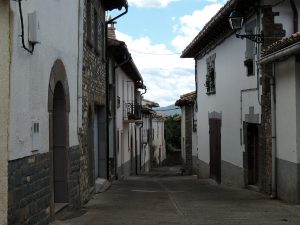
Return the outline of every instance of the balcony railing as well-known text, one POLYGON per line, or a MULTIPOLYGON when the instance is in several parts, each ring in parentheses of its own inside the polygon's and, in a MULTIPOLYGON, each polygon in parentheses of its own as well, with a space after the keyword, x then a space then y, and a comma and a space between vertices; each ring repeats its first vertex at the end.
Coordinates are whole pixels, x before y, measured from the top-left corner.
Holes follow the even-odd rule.
POLYGON ((123 119, 127 121, 134 120, 140 120, 141 118, 141 105, 136 102, 124 102, 124 117, 123 119))

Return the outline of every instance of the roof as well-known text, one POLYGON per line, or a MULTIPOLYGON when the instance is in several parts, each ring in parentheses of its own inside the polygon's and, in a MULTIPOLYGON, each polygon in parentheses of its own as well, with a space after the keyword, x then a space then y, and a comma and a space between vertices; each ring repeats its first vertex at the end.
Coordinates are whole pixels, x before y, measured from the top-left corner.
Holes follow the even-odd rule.
POLYGON ((196 91, 194 91, 189 93, 188 93, 180 96, 180 99, 177 100, 175 104, 176 106, 180 106, 181 108, 181 106, 193 104, 196 98, 196 91))
POLYGON ((216 14, 204 27, 186 48, 182 52, 181 58, 196 58, 200 52, 204 51, 219 40, 226 37, 226 35, 234 32, 231 28, 228 19, 230 14, 234 9, 238 10, 241 14, 246 15, 251 14, 255 5, 256 0, 229 0, 216 14))
POLYGON ((119 63, 123 71, 132 79, 137 82, 143 82, 143 79, 131 56, 125 43, 125 42, 112 38, 108 38, 108 48, 110 52, 115 58, 117 63, 119 63))
POLYGON ((300 32, 296 32, 298 33, 294 33, 292 36, 288 37, 285 37, 280 40, 276 42, 275 42, 266 48, 262 51, 262 56, 264 57, 281 50, 297 43, 300 42, 300 32))
POLYGON ((108 9, 110 11, 115 9, 119 9, 119 10, 123 7, 128 8, 128 4, 127 0, 104 0, 102 1, 103 3, 104 8, 107 12, 108 9))
POLYGON ((149 100, 143 99, 142 102, 142 106, 145 107, 143 106, 151 108, 155 107, 159 107, 159 104, 155 102, 149 100))

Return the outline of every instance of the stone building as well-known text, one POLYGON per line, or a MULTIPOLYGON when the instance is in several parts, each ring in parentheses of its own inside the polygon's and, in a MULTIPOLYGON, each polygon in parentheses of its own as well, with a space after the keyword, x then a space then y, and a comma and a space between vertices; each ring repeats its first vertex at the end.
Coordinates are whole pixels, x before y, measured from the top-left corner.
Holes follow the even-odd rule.
MULTIPOLYGON (((65 207, 78 208, 89 199, 95 178, 102 175, 103 170, 96 170, 95 149, 101 147, 101 153, 107 151, 107 141, 99 138, 106 135, 106 74, 106 30, 105 11, 124 8, 127 13, 127 1, 123 0, 107 1, 80 0, 52 1, 47 2, 39 1, 0 1, 1 22, 0 47, 1 51, 0 74, 1 99, 0 104, 0 155, 1 179, 0 212, 1 223, 6 224, 6 217, 8 224, 48 224, 55 213, 65 207)), ((106 168, 107 158, 102 163, 99 157, 98 163, 106 168)))
MULTIPOLYGON (((291 61, 285 61, 285 71, 289 71, 289 78, 281 79, 280 75, 276 76, 275 83, 280 82, 276 91, 276 98, 281 99, 282 105, 274 110, 274 86, 273 71, 283 74, 284 70, 281 63, 274 65, 273 60, 261 61, 261 57, 271 58, 273 51, 262 53, 273 43, 296 32, 299 28, 298 12, 300 4, 297 0, 275 2, 266 0, 262 1, 254 0, 249 1, 237 0, 229 0, 204 27, 182 53, 182 58, 194 58, 196 65, 196 79, 197 103, 202 106, 197 111, 197 127, 199 150, 198 155, 199 173, 200 177, 210 177, 219 182, 252 188, 290 202, 299 202, 299 192, 296 188, 299 162, 295 159, 298 154, 296 127, 289 137, 286 132, 281 132, 288 127, 286 119, 276 120, 276 112, 283 116, 287 109, 287 102, 283 101, 282 96, 291 95, 293 99, 289 106, 295 107, 296 101, 292 92, 297 82, 294 78, 293 68, 297 68, 296 52, 287 54, 291 61), (244 18, 244 26, 235 32, 230 26, 228 18, 234 14, 244 18), (294 171, 288 178, 285 174, 290 170, 294 171), (293 83, 288 84, 288 80, 293 83)), ((290 115, 288 122, 296 126, 297 116, 296 108, 290 115)), ((281 41, 274 51, 280 50, 281 41)))
POLYGON ((185 173, 190 174, 194 172, 198 172, 197 162, 198 160, 198 147, 196 143, 197 141, 197 122, 196 115, 197 111, 196 96, 196 91, 179 96, 181 98, 176 101, 175 105, 181 107, 181 150, 183 162, 183 166, 185 173))

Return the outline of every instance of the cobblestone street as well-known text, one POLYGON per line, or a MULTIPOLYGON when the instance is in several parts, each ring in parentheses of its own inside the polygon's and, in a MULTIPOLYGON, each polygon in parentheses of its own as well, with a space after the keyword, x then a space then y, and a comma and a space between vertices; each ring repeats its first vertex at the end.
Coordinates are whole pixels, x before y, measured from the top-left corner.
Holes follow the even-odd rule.
POLYGON ((300 207, 295 205, 288 205, 276 200, 270 200, 268 197, 256 192, 245 189, 240 189, 216 184, 210 180, 200 180, 195 176, 180 176, 179 168, 165 168, 158 169, 146 175, 113 182, 111 187, 104 193, 95 195, 93 199, 80 211, 76 212, 63 212, 52 225, 65 225, 69 224, 88 225, 96 224, 115 225, 140 225, 145 224, 150 225, 165 224, 174 225, 178 224, 182 225, 234 224, 270 224, 274 225, 289 224, 300 224, 300 207))

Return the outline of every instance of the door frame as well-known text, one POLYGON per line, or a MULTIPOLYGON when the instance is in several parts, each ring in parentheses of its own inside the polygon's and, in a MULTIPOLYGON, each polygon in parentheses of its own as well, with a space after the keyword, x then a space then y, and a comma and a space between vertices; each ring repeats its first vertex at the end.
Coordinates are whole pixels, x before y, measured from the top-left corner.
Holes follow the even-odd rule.
POLYGON ((221 119, 217 118, 209 118, 209 143, 210 161, 209 165, 210 169, 210 178, 214 179, 217 183, 221 183, 221 159, 222 161, 221 154, 221 119))
MULTIPOLYGON (((59 81, 62 85, 64 90, 65 98, 65 135, 66 157, 66 166, 67 170, 66 173, 67 184, 68 182, 68 172, 69 164, 68 159, 69 137, 69 124, 70 102, 69 89, 66 71, 62 60, 58 59, 54 63, 51 70, 48 89, 48 102, 49 124, 49 153, 50 175, 50 194, 51 192, 50 199, 50 216, 53 217, 55 213, 54 194, 54 187, 53 183, 54 179, 53 151, 54 144, 53 141, 53 113, 54 93, 55 87, 59 81)), ((69 200, 69 195, 68 198, 69 200)))

